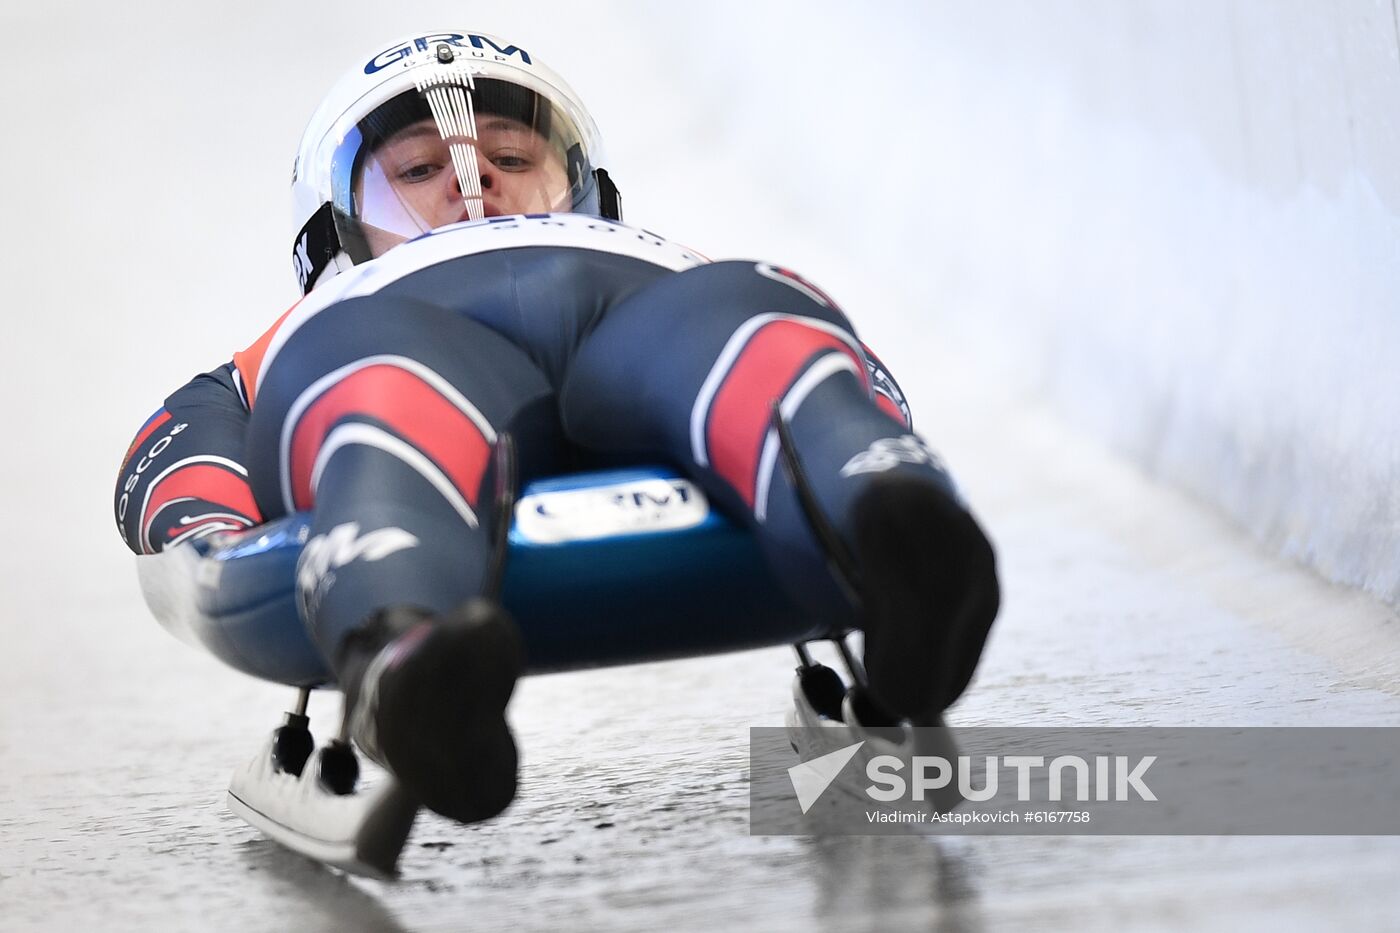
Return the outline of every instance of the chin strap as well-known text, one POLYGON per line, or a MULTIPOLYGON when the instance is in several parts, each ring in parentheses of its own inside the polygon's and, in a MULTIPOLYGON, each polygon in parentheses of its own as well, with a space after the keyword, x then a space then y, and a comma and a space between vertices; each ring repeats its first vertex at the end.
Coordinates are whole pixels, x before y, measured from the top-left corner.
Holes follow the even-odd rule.
POLYGON ((594 173, 597 183, 597 188, 599 200, 599 212, 602 217, 615 221, 621 221, 622 217, 620 192, 605 169, 599 167, 594 173))
POLYGON ((340 225, 336 223, 337 212, 330 202, 325 202, 312 216, 302 228, 294 242, 292 262, 303 295, 308 294, 331 267, 335 268, 333 275, 372 258, 369 247, 357 223, 346 222, 342 213, 340 225))
POLYGON ((315 212, 299 232, 294 242, 292 261, 303 295, 307 294, 325 270, 333 261, 342 248, 334 220, 332 203, 326 202, 315 212))

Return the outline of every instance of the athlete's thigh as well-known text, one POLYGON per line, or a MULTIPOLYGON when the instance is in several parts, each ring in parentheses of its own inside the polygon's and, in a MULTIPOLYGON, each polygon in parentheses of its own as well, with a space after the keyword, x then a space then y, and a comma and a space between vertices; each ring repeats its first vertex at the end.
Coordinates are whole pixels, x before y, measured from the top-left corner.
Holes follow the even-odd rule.
POLYGON ((560 395, 560 409, 566 436, 582 447, 603 451, 628 451, 665 457, 684 464, 707 461, 708 435, 721 424, 726 435, 747 441, 767 430, 767 401, 780 395, 815 356, 839 353, 864 380, 864 356, 844 314, 818 289, 793 274, 764 263, 730 261, 704 265, 657 280, 608 310, 577 352, 560 395))
POLYGON ((551 467, 559 441, 553 392, 544 376, 521 349, 493 330, 452 310, 401 295, 377 294, 338 302, 301 323, 279 348, 259 379, 248 435, 248 462, 253 491, 266 517, 312 507, 317 460, 333 446, 332 433, 341 428, 340 440, 373 443, 427 458, 449 474, 463 496, 474 502, 480 497, 495 439, 504 430, 515 436, 525 478, 551 467))

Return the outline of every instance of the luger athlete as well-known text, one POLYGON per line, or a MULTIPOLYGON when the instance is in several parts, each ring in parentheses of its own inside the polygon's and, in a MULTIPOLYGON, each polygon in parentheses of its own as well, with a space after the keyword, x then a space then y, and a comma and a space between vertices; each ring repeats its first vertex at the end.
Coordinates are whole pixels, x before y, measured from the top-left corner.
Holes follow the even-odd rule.
POLYGON ((502 606, 481 596, 493 539, 493 446, 504 431, 515 440, 522 479, 594 463, 669 461, 690 476, 721 509, 750 528, 794 601, 838 625, 845 609, 779 457, 770 411, 778 403, 820 509, 856 561, 866 605, 865 658, 873 698, 893 715, 930 724, 967 686, 999 603, 993 552, 937 457, 912 430, 899 390, 830 299, 800 275, 762 262, 716 262, 620 221, 619 196, 602 164, 597 129, 571 89, 523 48, 464 30, 409 38, 354 66, 315 113, 301 142, 294 171, 294 264, 305 296, 249 348, 177 390, 137 434, 117 482, 117 522, 131 550, 150 554, 197 536, 243 529, 300 509, 315 515, 297 578, 303 618, 344 690, 354 739, 435 811, 462 821, 484 820, 505 808, 514 796, 518 758, 503 712, 523 663, 520 636, 502 606))

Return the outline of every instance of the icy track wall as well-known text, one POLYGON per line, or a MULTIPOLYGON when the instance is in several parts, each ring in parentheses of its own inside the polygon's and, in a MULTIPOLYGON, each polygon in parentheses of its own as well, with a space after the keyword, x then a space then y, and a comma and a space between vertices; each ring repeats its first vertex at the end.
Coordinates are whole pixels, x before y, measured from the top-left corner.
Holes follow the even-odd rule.
POLYGON ((905 299, 928 318, 926 356, 950 348, 1017 393, 1042 398, 1161 477, 1215 503, 1273 549, 1400 606, 1400 31, 1391 2, 1219 2, 1028 2, 913 5, 816 22, 805 5, 749 8, 744 25, 705 37, 745 56, 696 57, 714 82, 752 80, 784 96, 759 99, 730 126, 733 141, 761 139, 765 128, 829 126, 835 131, 790 180, 791 211, 818 224, 849 209, 861 211, 858 266, 904 279, 905 299), (771 39, 795 29, 801 34, 775 52, 771 39))

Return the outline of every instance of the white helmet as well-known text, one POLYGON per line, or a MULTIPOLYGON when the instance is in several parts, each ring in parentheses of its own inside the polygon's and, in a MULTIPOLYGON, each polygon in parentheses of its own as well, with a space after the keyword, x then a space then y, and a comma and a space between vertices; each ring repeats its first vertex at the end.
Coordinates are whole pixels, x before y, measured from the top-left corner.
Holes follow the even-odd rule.
POLYGON ((523 49, 492 36, 466 31, 413 36, 390 45, 344 75, 317 110, 302 137, 293 171, 294 267, 304 293, 350 267, 443 224, 502 214, 572 211, 620 220, 620 197, 603 167, 597 126, 567 84, 523 49))

